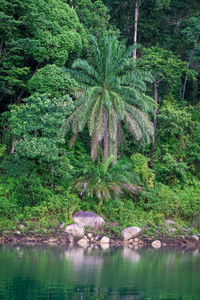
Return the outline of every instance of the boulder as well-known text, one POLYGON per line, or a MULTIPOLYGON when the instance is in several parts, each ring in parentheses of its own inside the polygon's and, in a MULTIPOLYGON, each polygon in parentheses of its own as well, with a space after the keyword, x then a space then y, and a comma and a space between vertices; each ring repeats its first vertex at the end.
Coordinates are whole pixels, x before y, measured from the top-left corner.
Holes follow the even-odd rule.
POLYGON ((82 238, 83 239, 78 240, 78 245, 82 247, 87 247, 88 245, 88 241, 86 239, 82 238))
POLYGON ((141 228, 134 226, 130 227, 128 227, 122 230, 121 233, 123 237, 124 240, 128 240, 136 237, 140 235, 141 231, 142 231, 141 228))
POLYGON ((84 234, 84 230, 82 226, 78 224, 73 224, 69 225, 64 228, 64 232, 65 232, 77 238, 79 238, 83 236, 84 234))
POLYGON ((100 244, 108 244, 110 242, 110 238, 109 238, 105 236, 103 236, 100 241, 100 244))
POLYGON ((76 213, 75 213, 73 217, 74 222, 84 227, 86 226, 91 227, 97 230, 98 229, 102 228, 105 223, 105 221, 100 216, 95 213, 88 211, 81 211, 76 213))
POLYGON ((156 240, 154 241, 153 241, 151 245, 152 245, 153 248, 157 249, 161 248, 162 244, 160 240, 156 240))

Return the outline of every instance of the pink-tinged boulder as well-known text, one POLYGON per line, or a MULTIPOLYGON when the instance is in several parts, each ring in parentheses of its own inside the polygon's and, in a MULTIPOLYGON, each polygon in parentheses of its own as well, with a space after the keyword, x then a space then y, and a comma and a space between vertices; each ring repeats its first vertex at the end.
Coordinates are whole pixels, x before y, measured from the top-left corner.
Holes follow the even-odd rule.
POLYGON ((81 238, 84 234, 84 230, 82 226, 78 224, 73 224, 66 226, 64 229, 65 232, 75 237, 76 238, 81 238))
POLYGON ((101 217, 95 213, 88 211, 81 211, 76 213, 75 213, 73 217, 73 221, 77 224, 78 224, 84 227, 91 227, 97 230, 98 229, 102 228, 104 226, 105 222, 102 217, 101 217))
POLYGON ((128 227, 124 229, 121 231, 121 235, 122 235, 124 240, 128 240, 136 237, 140 235, 141 231, 142 231, 141 228, 134 226, 130 226, 132 227, 128 227))

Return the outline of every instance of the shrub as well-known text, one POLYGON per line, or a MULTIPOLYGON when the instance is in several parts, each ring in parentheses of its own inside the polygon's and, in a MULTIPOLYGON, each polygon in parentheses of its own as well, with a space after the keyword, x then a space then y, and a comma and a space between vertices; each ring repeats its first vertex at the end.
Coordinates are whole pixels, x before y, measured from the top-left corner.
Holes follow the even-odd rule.
POLYGON ((139 153, 137 153, 133 155, 132 154, 131 158, 133 165, 133 171, 139 176, 140 180, 140 184, 141 184, 145 186, 153 187, 154 185, 155 174, 154 174, 153 170, 148 167, 148 162, 151 160, 139 153))
POLYGON ((200 183, 192 186, 186 186, 182 189, 178 186, 171 188, 161 183, 157 183, 154 189, 150 188, 142 191, 140 197, 140 205, 149 211, 152 210, 156 213, 162 213, 166 217, 184 218, 188 220, 192 221, 196 213, 200 210, 199 191, 200 183))

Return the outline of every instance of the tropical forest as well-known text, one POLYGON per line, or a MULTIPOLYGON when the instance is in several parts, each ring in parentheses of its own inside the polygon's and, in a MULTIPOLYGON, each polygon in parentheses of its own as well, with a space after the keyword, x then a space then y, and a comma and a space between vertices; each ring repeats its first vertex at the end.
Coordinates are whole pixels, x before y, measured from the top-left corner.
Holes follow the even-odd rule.
MULTIPOLYGON (((200 230, 200 18, 200 0, 37 0, 0 0, 0 235, 18 232, 20 223, 20 232, 48 233, 55 230, 63 221, 65 225, 73 223, 72 216, 79 211, 91 211, 101 216, 106 222, 107 230, 117 235, 126 226, 139 226, 147 235, 162 234, 170 234, 165 226, 167 220, 172 220, 187 230, 188 234, 197 235, 200 230)), ((175 234, 181 234, 178 228, 175 234)))

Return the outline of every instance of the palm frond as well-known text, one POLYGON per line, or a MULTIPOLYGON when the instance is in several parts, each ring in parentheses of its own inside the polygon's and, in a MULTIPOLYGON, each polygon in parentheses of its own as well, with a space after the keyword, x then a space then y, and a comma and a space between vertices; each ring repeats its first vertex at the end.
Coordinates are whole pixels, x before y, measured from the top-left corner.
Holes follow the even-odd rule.
POLYGON ((66 71, 67 72, 75 79, 79 82, 86 84, 89 86, 99 85, 98 84, 98 82, 96 80, 89 76, 79 71, 77 71, 70 69, 65 69, 66 71))
POLYGON ((154 128, 153 124, 150 120, 147 114, 138 109, 137 108, 132 106, 128 104, 126 104, 126 109, 130 114, 135 121, 136 121, 142 132, 144 137, 145 137, 147 142, 149 143, 151 139, 151 137, 153 141, 154 133, 154 128))
POLYGON ((90 136, 92 136, 96 127, 97 127, 96 122, 98 115, 98 113, 100 105, 101 100, 101 96, 99 94, 99 97, 98 95, 95 103, 92 109, 89 117, 88 126, 90 136))
POLYGON ((127 126, 127 128, 136 139, 137 140, 141 140, 142 138, 142 133, 140 128, 137 123, 127 111, 126 110, 124 117, 124 121, 127 126))
POLYGON ((114 108, 120 120, 123 120, 124 118, 125 107, 123 99, 121 98, 119 94, 114 91, 111 91, 110 93, 112 96, 113 101, 112 99, 112 101, 114 105, 114 108))
POLYGON ((133 194, 134 194, 140 190, 142 188, 138 186, 134 186, 134 185, 129 183, 129 184, 124 183, 120 183, 120 187, 126 191, 131 192, 133 194))
POLYGON ((94 80, 98 85, 99 81, 101 74, 100 74, 97 72, 96 71, 86 60, 78 59, 76 60, 75 60, 72 66, 73 68, 78 70, 82 73, 88 76, 94 80))

